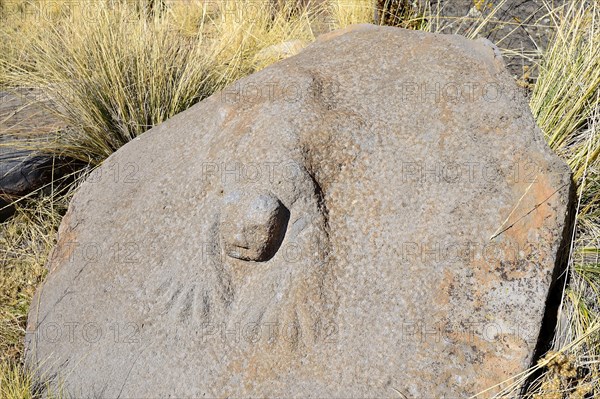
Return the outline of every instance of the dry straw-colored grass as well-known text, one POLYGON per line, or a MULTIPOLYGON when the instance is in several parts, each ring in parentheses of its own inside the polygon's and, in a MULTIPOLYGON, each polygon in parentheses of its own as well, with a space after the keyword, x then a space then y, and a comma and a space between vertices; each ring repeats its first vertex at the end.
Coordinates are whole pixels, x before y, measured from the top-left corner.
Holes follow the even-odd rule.
MULTIPOLYGON (((253 7, 244 7, 244 1, 206 2, 202 1, 176 2, 163 10, 155 10, 154 14, 142 13, 137 2, 83 0, 74 6, 65 4, 68 23, 54 23, 54 17, 42 18, 43 34, 32 34, 26 39, 28 56, 4 63, 5 79, 18 86, 41 88, 59 107, 59 116, 69 128, 54 136, 51 144, 45 141, 41 144, 44 150, 96 165, 127 142, 155 125, 188 108, 234 80, 251 73, 275 60, 260 60, 255 57, 263 48, 291 39, 311 41, 314 37, 310 29, 311 15, 305 13, 294 19, 284 19, 288 10, 281 10, 273 16, 268 2, 245 1, 253 7)), ((44 1, 35 6, 42 15, 48 15, 44 1)))
POLYGON ((10 399, 39 397, 40 391, 39 383, 33 380, 32 373, 27 372, 21 362, 27 315, 31 299, 37 286, 41 283, 46 273, 44 265, 55 242, 56 232, 67 205, 70 194, 63 193, 54 195, 40 196, 25 203, 17 204, 17 212, 14 217, 0 226, 0 397, 10 399))
MULTIPOLYGON (((165 1, 165 7, 155 6, 151 13, 146 7, 150 0, 55 0, 0 0, 0 88, 36 87, 58 105, 50 111, 68 127, 52 134, 31 134, 18 145, 56 155, 72 157, 95 166, 128 141, 230 83, 289 55, 261 50, 288 41, 310 43, 320 32, 374 20, 372 0, 328 0, 320 7, 308 9, 288 5, 278 9, 268 7, 268 0, 165 1)), ((598 203, 600 199, 599 161, 600 75, 600 34, 598 28, 600 14, 596 3, 588 7, 583 0, 574 0, 562 8, 546 7, 556 34, 542 58, 538 79, 531 94, 531 109, 552 148, 564 158, 573 169, 578 186, 578 215, 558 330, 552 350, 534 367, 479 396, 514 397, 525 381, 534 379, 527 397, 539 399, 592 397, 600 394, 598 357, 600 338, 599 298, 600 290, 599 242, 600 230, 598 203)), ((0 226, 0 396, 8 398, 37 397, 38 387, 20 363, 27 310, 35 288, 44 277, 44 264, 55 242, 56 231, 76 183, 66 192, 40 193, 18 204, 17 215, 0 226)), ((401 23, 408 28, 447 33, 460 32, 472 39, 493 28, 504 0, 487 7, 488 2, 474 1, 474 6, 482 13, 480 17, 444 18, 440 9, 426 5, 419 9, 401 9, 401 23)), ((542 54, 520 54, 533 63, 542 54)), ((523 22, 508 22, 504 24, 522 30, 523 22)), ((505 55, 520 55, 516 50, 503 48, 505 55)))

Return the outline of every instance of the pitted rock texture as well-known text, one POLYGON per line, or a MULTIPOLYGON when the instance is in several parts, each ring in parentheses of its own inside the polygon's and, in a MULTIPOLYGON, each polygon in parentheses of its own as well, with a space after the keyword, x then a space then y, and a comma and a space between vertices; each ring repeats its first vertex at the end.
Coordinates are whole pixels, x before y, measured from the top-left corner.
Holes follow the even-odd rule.
POLYGON ((570 171, 547 147, 522 95, 516 89, 492 43, 363 24, 322 37, 303 52, 241 80, 124 146, 91 175, 74 197, 60 228, 58 244, 51 258, 48 277, 34 299, 28 322, 26 361, 43 376, 52 376, 76 397, 378 397, 443 398, 468 397, 502 381, 531 365, 555 275, 569 211, 570 171))

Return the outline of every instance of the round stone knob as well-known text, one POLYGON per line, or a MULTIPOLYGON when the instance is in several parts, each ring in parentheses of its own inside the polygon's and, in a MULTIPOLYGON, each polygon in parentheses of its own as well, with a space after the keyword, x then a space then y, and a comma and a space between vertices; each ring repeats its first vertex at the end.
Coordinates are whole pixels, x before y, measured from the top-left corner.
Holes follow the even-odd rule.
POLYGON ((248 261, 267 261, 275 255, 284 237, 289 217, 289 211, 277 198, 270 194, 239 191, 235 191, 225 196, 220 228, 222 241, 226 254, 231 257, 248 261))

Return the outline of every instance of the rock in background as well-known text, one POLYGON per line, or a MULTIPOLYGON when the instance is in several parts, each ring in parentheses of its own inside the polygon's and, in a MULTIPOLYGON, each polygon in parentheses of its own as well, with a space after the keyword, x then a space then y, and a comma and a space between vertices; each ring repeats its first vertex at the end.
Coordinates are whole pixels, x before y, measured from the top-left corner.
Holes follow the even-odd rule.
MULTIPOLYGON (((478 37, 486 38, 497 44, 500 48, 510 50, 505 53, 505 61, 509 70, 514 77, 521 80, 524 85, 537 75, 535 60, 539 60, 540 52, 545 49, 552 34, 552 20, 545 0, 375 0, 376 7, 385 11, 375 14, 375 19, 383 18, 383 24, 402 25, 401 17, 396 19, 395 15, 418 14, 429 8, 432 18, 428 21, 432 26, 433 31, 448 34, 454 33, 465 34, 479 25, 484 19, 493 14, 489 20, 478 33, 478 37)), ((563 0, 552 1, 552 9, 558 9, 567 2, 563 0)))
POLYGON ((46 192, 58 188, 60 179, 72 173, 78 168, 82 167, 81 163, 76 164, 73 160, 55 156, 37 151, 27 144, 33 136, 39 141, 41 137, 52 140, 57 131, 64 127, 53 114, 49 100, 42 95, 42 91, 37 89, 23 89, 11 92, 0 92, 0 222, 4 221, 14 214, 15 209, 12 203, 37 191, 44 188, 46 192), (51 187, 54 180, 55 186, 51 187))
POLYGON ((542 339, 552 328, 541 321, 552 320, 551 301, 568 224, 571 181, 569 168, 547 147, 524 99, 505 69, 497 49, 490 42, 361 24, 323 37, 299 54, 243 79, 125 145, 94 172, 75 195, 60 228, 58 244, 49 263, 49 276, 34 298, 28 322, 26 362, 43 378, 51 377, 75 397, 399 397, 468 397, 528 368, 542 339))

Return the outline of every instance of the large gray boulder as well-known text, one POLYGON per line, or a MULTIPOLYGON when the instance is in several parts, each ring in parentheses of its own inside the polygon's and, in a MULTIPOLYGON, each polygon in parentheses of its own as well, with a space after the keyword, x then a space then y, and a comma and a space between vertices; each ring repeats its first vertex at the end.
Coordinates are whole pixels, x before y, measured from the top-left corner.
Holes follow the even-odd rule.
POLYGON ((548 329, 550 296, 560 263, 561 243, 567 227, 571 182, 569 168, 551 152, 491 42, 384 27, 363 25, 327 35, 297 55, 249 76, 144 134, 116 152, 80 187, 60 227, 58 244, 50 260, 48 277, 34 299, 29 318, 26 358, 42 378, 50 378, 76 397, 400 397, 415 398, 468 397, 527 368, 548 329))

